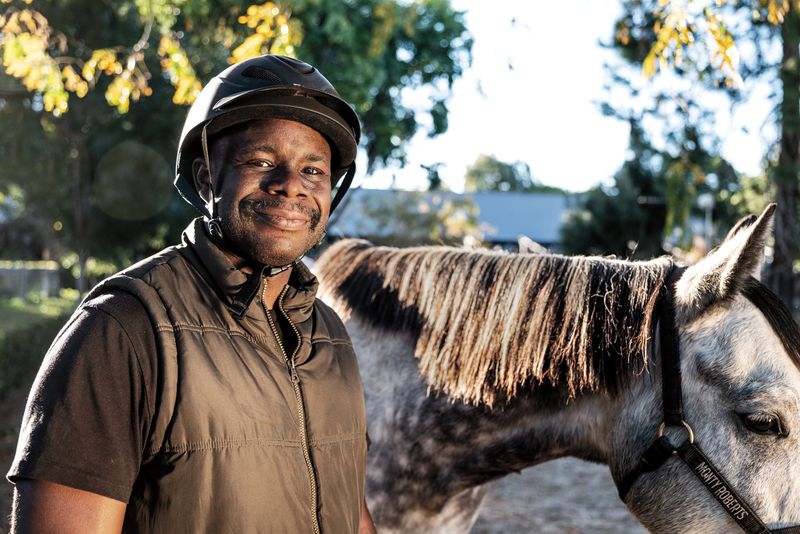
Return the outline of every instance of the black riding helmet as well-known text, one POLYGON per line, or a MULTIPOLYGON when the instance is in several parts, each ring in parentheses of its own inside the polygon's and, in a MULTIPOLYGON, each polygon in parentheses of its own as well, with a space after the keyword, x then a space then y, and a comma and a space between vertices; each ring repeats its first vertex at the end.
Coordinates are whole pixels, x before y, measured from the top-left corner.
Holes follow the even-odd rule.
POLYGON ((344 177, 331 204, 331 213, 349 187, 355 172, 355 158, 360 136, 360 126, 356 113, 339 95, 333 86, 315 67, 296 59, 278 55, 266 55, 242 61, 228 68, 212 79, 203 89, 188 113, 180 139, 176 167, 175 185, 183 197, 208 219, 213 217, 195 188, 191 165, 195 158, 204 156, 203 149, 204 137, 210 137, 226 128, 255 119, 274 118, 296 121, 311 127, 323 135, 331 146, 332 156, 332 189, 344 177))
MULTIPOLYGON (((193 161, 198 157, 203 157, 209 166, 208 138, 229 127, 256 119, 273 118, 292 120, 309 126, 324 136, 330 145, 332 158, 331 188, 342 180, 331 203, 330 212, 334 210, 349 187, 355 172, 355 158, 360 135, 360 127, 356 113, 339 95, 327 79, 314 67, 296 59, 277 55, 264 55, 235 64, 214 77, 203 89, 188 113, 180 139, 176 167, 175 185, 183 197, 203 215, 211 238, 233 250, 236 246, 226 241, 216 215, 216 203, 212 200, 210 211, 195 188, 192 170, 193 161)), ((257 293, 262 275, 272 276, 288 269, 301 260, 302 256, 289 264, 280 266, 258 265, 228 305, 229 311, 241 317, 257 293)))

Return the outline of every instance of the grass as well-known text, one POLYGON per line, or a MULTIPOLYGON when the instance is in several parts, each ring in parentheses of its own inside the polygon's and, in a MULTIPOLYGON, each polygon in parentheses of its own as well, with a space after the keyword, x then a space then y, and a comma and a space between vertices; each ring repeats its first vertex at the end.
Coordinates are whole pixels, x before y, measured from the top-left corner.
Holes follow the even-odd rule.
POLYGON ((38 368, 47 349, 60 328, 77 305, 79 298, 76 290, 62 290, 58 297, 44 297, 38 294, 31 294, 26 299, 12 298, 0 300, 0 399, 4 398, 8 391, 27 382, 38 368))

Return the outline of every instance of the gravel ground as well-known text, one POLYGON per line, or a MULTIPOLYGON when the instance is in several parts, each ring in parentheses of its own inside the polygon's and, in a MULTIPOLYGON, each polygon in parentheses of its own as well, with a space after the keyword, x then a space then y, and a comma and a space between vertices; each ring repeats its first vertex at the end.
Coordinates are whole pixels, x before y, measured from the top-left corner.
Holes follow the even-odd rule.
MULTIPOLYGON (((483 504, 480 516, 472 530, 472 534, 505 534, 526 533, 549 534, 642 534, 647 533, 630 514, 619 500, 606 466, 565 458, 528 469, 517 475, 510 475, 494 484, 483 504)), ((13 458, 21 416, 28 390, 27 386, 13 392, 0 402, 0 524, 0 534, 7 533, 12 487, 4 479, 13 458)))
POLYGON ((647 532, 629 512, 619 498, 607 467, 571 458, 564 458, 527 469, 518 475, 509 475, 494 484, 483 504, 480 515, 472 530, 472 534, 526 533, 549 534, 643 534, 647 532))

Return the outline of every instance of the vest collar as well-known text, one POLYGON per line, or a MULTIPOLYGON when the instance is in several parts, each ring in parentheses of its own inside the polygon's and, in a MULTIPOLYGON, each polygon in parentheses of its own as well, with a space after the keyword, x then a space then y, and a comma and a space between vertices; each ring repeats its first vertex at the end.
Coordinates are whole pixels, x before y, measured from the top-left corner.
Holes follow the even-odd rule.
MULTIPOLYGON (((193 253, 192 263, 204 273, 224 303, 234 315, 243 316, 263 317, 264 312, 261 303, 261 293, 264 282, 263 276, 257 285, 247 284, 248 275, 237 269, 221 249, 207 235, 202 218, 197 218, 187 227, 182 236, 182 244, 193 253)), ((302 262, 294 266, 283 301, 283 307, 292 322, 301 323, 310 317, 315 299, 318 283, 315 277, 302 262)))

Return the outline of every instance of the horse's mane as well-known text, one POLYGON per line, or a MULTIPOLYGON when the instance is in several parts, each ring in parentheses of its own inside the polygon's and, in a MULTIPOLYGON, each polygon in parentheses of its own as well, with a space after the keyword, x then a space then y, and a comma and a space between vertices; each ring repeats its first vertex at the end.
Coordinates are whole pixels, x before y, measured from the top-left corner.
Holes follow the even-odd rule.
POLYGON ((323 284, 321 296, 335 305, 344 316, 356 311, 360 318, 382 327, 408 331, 417 336, 416 353, 421 371, 430 387, 457 399, 489 405, 514 398, 524 384, 551 386, 573 396, 584 391, 616 392, 625 377, 645 369, 657 302, 671 264, 668 258, 639 263, 591 257, 572 257, 463 250, 443 247, 394 248, 373 246, 363 240, 343 240, 333 244, 316 265, 323 284))
POLYGON ((761 311, 786 350, 796 367, 800 370, 800 328, 794 319, 789 309, 780 298, 776 295, 766 286, 756 279, 751 278, 742 286, 742 294, 761 311))

